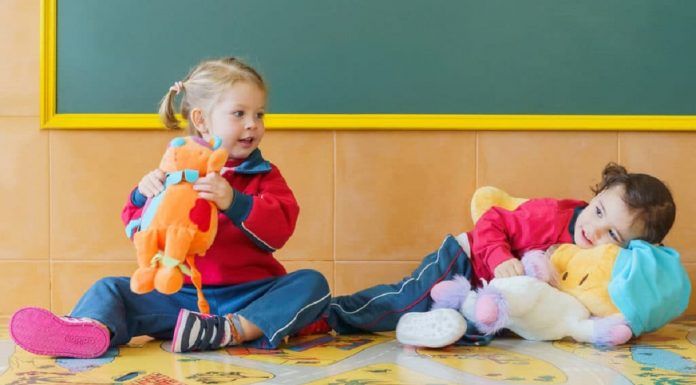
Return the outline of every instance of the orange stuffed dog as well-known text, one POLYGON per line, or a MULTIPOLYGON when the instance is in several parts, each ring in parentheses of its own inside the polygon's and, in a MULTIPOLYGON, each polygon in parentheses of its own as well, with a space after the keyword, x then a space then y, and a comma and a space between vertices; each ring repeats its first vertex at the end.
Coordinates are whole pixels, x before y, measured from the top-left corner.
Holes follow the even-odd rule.
POLYGON ((217 232, 218 218, 218 210, 214 203, 201 199, 193 188, 195 181, 211 172, 219 172, 224 165, 228 156, 226 150, 222 148, 220 138, 216 137, 209 143, 200 138, 191 136, 176 138, 172 140, 161 161, 159 168, 167 174, 164 191, 149 199, 143 208, 141 217, 130 223, 126 231, 133 239, 137 254, 138 268, 131 277, 131 291, 142 295, 155 289, 163 294, 172 294, 180 290, 183 284, 183 274, 189 275, 198 293, 198 305, 201 312, 209 314, 209 306, 202 293, 201 276, 195 266, 194 256, 202 256, 211 245, 217 232))

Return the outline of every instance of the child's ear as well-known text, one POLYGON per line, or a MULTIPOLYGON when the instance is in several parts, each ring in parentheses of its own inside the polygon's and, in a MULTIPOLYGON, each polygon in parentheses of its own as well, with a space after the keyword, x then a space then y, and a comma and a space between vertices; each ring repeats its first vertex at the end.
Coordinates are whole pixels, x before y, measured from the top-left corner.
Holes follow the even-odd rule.
POLYGON ((193 108, 190 112, 190 119, 196 131, 203 135, 207 134, 208 132, 207 128, 205 124, 205 118, 202 109, 198 108, 193 108))
POLYGON ((228 156, 227 152, 222 146, 212 153, 208 161, 207 169, 207 173, 215 172, 219 172, 225 164, 227 160, 228 156))

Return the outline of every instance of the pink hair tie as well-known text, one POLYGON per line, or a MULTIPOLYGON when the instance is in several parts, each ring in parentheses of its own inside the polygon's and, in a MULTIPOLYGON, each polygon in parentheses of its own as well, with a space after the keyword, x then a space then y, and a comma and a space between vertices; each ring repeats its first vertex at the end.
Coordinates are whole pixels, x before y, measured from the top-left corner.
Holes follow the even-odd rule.
POLYGON ((174 91, 177 95, 180 93, 183 88, 183 84, 181 81, 177 81, 170 87, 170 91, 174 91))

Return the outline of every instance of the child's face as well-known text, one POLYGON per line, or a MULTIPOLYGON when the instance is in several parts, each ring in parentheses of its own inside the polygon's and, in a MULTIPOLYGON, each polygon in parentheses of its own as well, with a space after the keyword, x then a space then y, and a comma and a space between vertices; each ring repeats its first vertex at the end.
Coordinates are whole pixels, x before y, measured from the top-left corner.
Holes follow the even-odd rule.
POLYGON ((265 133, 265 127, 263 119, 265 114, 266 96, 265 92, 256 85, 249 82, 237 82, 225 92, 221 96, 217 103, 213 107, 211 113, 205 118, 205 125, 208 132, 203 134, 204 139, 209 139, 210 134, 219 136, 222 140, 222 144, 232 159, 241 160, 246 159, 259 145, 265 133))
POLYGON ((623 200, 624 188, 620 185, 616 185, 602 192, 593 198, 585 209, 579 214, 575 224, 574 239, 576 245, 583 248, 588 248, 599 245, 612 243, 621 246, 626 246, 628 242, 641 236, 643 229, 643 224, 636 220, 635 214, 623 200))

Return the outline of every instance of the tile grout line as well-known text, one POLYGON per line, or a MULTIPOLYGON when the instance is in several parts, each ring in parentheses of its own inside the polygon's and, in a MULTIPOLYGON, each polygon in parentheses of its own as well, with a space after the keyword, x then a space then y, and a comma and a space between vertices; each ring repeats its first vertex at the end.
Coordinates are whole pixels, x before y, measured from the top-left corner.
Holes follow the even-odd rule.
POLYGON ((49 308, 52 312, 53 310, 53 276, 52 239, 52 233, 51 229, 52 225, 52 193, 51 178, 53 171, 51 159, 52 155, 51 148, 51 143, 52 135, 50 130, 47 134, 47 155, 48 181, 47 185, 48 199, 48 256, 49 277, 48 282, 49 308))
POLYGON ((333 215, 332 242, 332 286, 335 291, 336 285, 336 259, 337 227, 337 156, 337 131, 334 129, 332 139, 333 149, 333 171, 332 175, 333 193, 333 202, 332 207, 333 215))

